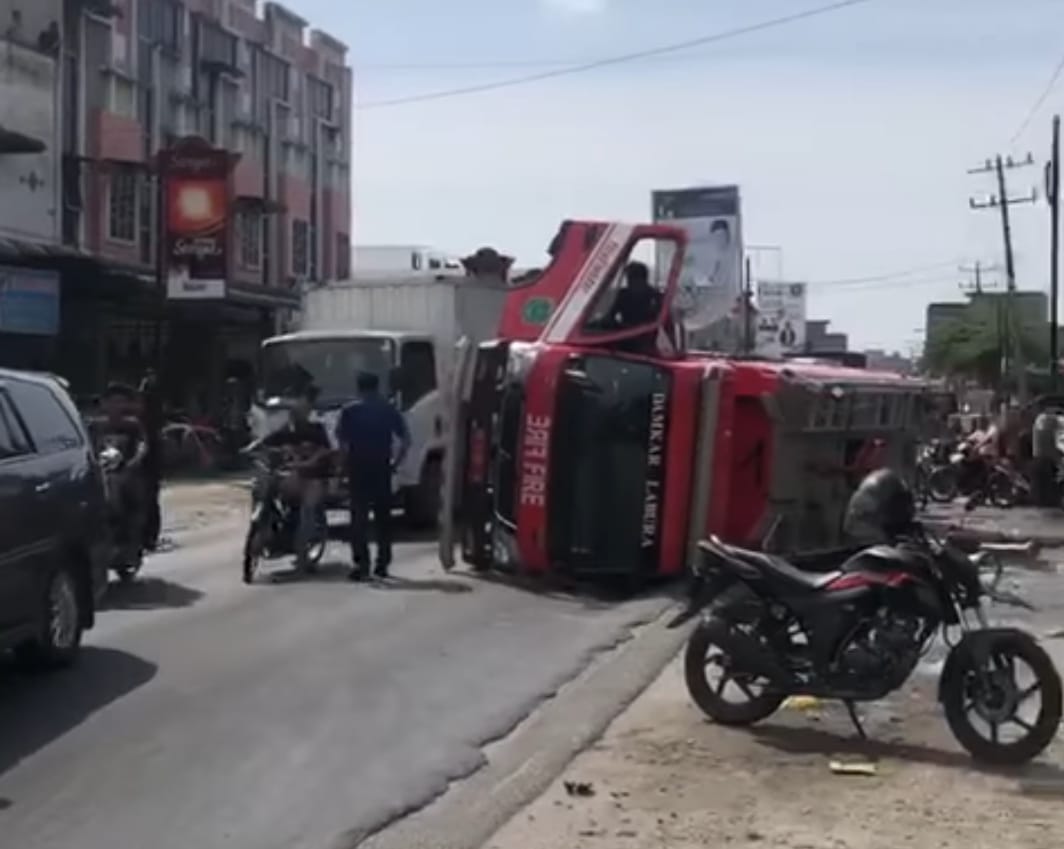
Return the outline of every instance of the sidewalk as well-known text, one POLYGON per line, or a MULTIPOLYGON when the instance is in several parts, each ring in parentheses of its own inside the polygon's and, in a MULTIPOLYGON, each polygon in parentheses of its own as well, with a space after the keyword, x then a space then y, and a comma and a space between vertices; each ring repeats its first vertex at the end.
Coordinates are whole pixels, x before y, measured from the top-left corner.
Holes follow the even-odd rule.
MULTIPOLYGON (((942 849, 994 846, 998 849, 1056 849, 1064 832, 1064 805, 1060 796, 1024 795, 1022 780, 980 773, 953 740, 931 697, 933 678, 924 678, 917 693, 906 689, 889 705, 861 709, 877 760, 875 776, 836 775, 829 768, 829 760, 855 748, 853 731, 842 708, 829 704, 812 713, 786 709, 751 730, 728 729, 706 722, 687 696, 679 661, 672 662, 655 683, 616 720, 598 743, 576 759, 548 792, 515 817, 485 844, 485 849, 700 849, 707 847, 788 847, 792 849, 896 849, 911 847, 942 849), (590 784, 591 796, 566 791, 565 781, 590 784)), ((1060 778, 1058 770, 1043 764, 1038 774, 1060 778)), ((1063 746, 1057 745, 1055 761, 1060 764, 1063 746)))

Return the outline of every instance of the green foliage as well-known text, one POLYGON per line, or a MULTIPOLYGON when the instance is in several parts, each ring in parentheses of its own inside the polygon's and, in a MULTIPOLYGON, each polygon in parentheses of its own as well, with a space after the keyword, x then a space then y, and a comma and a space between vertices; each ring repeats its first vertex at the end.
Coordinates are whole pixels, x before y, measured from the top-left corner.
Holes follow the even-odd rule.
POLYGON ((1006 316, 1003 301, 996 300, 992 302, 974 303, 966 310, 965 318, 945 325, 928 340, 924 358, 925 367, 935 374, 973 379, 986 386, 993 385, 999 381, 1002 361, 1007 353, 1014 354, 1018 351, 1027 363, 1041 365, 1047 360, 1048 342, 1039 328, 1029 326, 1016 328, 1018 332, 1007 336, 1017 336, 1010 351, 1006 352, 1002 345, 1006 316))

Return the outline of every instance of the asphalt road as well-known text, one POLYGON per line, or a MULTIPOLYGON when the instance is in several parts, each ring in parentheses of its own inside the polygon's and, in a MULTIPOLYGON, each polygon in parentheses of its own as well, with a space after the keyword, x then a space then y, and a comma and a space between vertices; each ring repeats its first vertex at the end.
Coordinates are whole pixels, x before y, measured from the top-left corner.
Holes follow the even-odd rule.
POLYGON ((50 677, 28 677, 0 667, 0 846, 22 849, 77 849, 225 847, 229 849, 318 849, 357 842, 360 836, 427 802, 483 763, 482 744, 503 735, 601 652, 662 611, 664 599, 646 599, 617 604, 541 594, 467 576, 445 576, 435 563, 434 544, 403 544, 397 552, 394 582, 361 587, 344 582, 341 562, 330 563, 316 579, 243 586, 238 577, 236 525, 232 533, 154 557, 138 585, 118 591, 90 637, 79 667, 50 677))

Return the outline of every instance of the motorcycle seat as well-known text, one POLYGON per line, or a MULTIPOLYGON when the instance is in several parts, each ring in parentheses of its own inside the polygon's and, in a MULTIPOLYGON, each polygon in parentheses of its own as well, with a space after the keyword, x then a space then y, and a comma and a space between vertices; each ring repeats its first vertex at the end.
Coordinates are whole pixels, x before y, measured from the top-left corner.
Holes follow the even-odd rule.
POLYGON ((839 577, 841 572, 837 570, 826 572, 808 572, 800 570, 779 556, 726 544, 715 539, 711 541, 703 541, 699 543, 700 549, 709 554, 716 554, 732 560, 741 566, 752 567, 769 580, 786 588, 805 591, 821 589, 839 577))

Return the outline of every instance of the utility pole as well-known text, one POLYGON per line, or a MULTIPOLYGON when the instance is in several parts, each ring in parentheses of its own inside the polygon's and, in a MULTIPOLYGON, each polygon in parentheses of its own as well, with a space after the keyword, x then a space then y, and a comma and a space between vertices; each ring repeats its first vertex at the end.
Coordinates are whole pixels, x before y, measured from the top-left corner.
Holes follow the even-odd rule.
POLYGON ((752 354, 754 350, 753 315, 753 299, 752 266, 751 258, 748 254, 745 259, 745 278, 742 303, 743 303, 743 353, 748 356, 752 354))
POLYGON ((1052 392, 1056 393, 1058 386, 1059 359, 1058 344, 1059 250, 1060 223, 1059 219, 1060 157, 1060 114, 1053 117, 1052 130, 1051 158, 1046 167, 1046 193, 1050 208, 1051 237, 1050 242, 1050 272, 1049 371, 1052 392))
POLYGON ((1016 372, 1017 390, 1022 404, 1026 399, 1026 368, 1023 358, 1017 312, 1015 307, 1016 284, 1009 209, 1013 205, 1037 202, 1037 193, 1033 189, 1028 196, 1010 197, 1007 192, 1005 171, 1034 165, 1033 155, 1029 154, 1024 160, 1017 162, 1010 157, 1003 159, 999 153, 993 161, 987 160, 981 168, 969 169, 968 174, 995 173, 998 192, 981 201, 969 197, 969 207, 974 210, 995 209, 1000 211, 1005 262, 1006 284, 1004 326, 1007 336, 1003 350, 1006 361, 1010 361, 1016 372))
POLYGON ((986 283, 983 274, 997 272, 1003 269, 996 265, 987 265, 980 261, 976 261, 973 265, 967 266, 963 265, 958 268, 960 272, 971 276, 970 281, 960 283, 960 288, 967 293, 978 296, 984 293, 984 288, 996 289, 996 283, 986 283))

